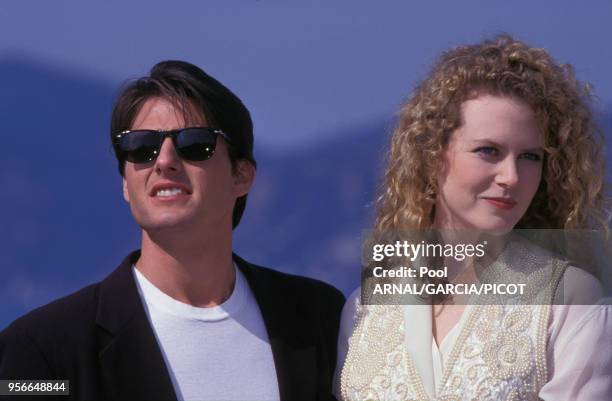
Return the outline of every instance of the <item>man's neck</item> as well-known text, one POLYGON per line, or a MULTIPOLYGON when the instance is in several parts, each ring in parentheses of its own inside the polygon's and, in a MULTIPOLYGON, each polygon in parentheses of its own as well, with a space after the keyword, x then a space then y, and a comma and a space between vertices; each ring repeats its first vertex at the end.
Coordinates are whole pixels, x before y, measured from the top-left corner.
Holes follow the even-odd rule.
POLYGON ((197 235, 177 235, 177 233, 154 233, 143 230, 142 237, 141 258, 137 261, 136 267, 152 284, 165 293, 178 301, 198 307, 212 307, 223 303, 232 293, 235 282, 235 274, 231 254, 231 232, 226 235, 218 232, 208 235, 201 233, 197 235))

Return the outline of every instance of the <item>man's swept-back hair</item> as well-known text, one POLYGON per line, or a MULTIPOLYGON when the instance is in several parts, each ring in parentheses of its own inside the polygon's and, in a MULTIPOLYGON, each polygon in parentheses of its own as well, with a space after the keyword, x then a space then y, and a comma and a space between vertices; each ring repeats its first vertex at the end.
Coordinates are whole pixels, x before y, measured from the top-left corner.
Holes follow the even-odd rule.
MULTIPOLYGON (((256 162, 253 155, 253 124, 249 112, 240 99, 225 86, 196 66, 187 62, 170 60, 158 63, 151 70, 149 75, 129 82, 122 90, 115 103, 112 114, 110 130, 111 142, 115 133, 131 129, 135 119, 143 104, 149 99, 157 97, 166 99, 182 114, 187 124, 200 124, 205 120, 209 126, 219 128, 230 137, 231 143, 227 146, 234 173, 239 160, 246 160, 256 168, 256 162)), ((239 224, 246 205, 247 194, 235 200, 232 222, 234 228, 239 224)), ((114 146, 120 174, 124 176, 125 156, 114 146)))
POLYGON ((429 75, 415 90, 400 112, 398 124, 393 134, 389 153, 384 186, 377 205, 376 229, 382 232, 397 229, 426 229, 432 227, 438 190, 436 176, 443 166, 443 155, 452 132, 461 126, 461 104, 466 100, 485 94, 511 97, 526 103, 532 108, 544 139, 545 156, 541 183, 531 204, 515 228, 558 229, 598 228, 607 229, 610 217, 604 179, 603 135, 596 127, 590 109, 591 97, 589 87, 580 83, 575 77, 570 65, 558 65, 544 49, 532 47, 507 35, 500 35, 480 43, 457 47, 443 54, 429 75))

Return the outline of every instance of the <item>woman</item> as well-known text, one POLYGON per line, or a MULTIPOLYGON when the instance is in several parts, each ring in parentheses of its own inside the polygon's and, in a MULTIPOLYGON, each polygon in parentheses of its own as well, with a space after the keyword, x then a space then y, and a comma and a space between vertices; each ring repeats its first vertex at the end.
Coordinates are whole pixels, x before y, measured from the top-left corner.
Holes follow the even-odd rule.
POLYGON ((511 281, 516 276, 527 275, 529 281, 546 266, 547 284, 536 289, 545 297, 525 305, 481 305, 472 298, 469 305, 450 296, 433 296, 423 306, 360 305, 359 290, 350 297, 343 311, 335 392, 339 400, 514 400, 533 399, 558 400, 612 400, 612 308, 601 300, 605 292, 593 276, 526 240, 507 242, 511 229, 597 229, 607 233, 609 221, 603 179, 602 137, 597 134, 588 105, 589 90, 575 79, 570 67, 557 65, 547 53, 503 35, 482 43, 456 48, 443 55, 427 79, 415 91, 401 111, 398 125, 393 135, 383 192, 378 201, 374 238, 384 238, 402 229, 437 230, 445 243, 453 243, 452 233, 465 232, 491 235, 504 240, 495 253, 495 263, 481 269, 474 263, 452 280, 470 283, 482 282, 483 272, 493 267, 511 281), (566 284, 562 304, 553 305, 553 297, 559 298, 561 276, 566 284))

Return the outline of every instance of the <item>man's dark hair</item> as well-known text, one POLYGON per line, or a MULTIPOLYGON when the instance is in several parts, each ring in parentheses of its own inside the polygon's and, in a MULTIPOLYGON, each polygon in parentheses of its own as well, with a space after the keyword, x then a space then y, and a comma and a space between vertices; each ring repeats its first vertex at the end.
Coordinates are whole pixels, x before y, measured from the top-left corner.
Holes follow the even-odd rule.
MULTIPOLYGON (((204 117, 209 126, 219 128, 229 136, 231 143, 227 147, 234 174, 239 160, 246 160, 256 167, 256 162, 253 155, 253 125, 249 112, 240 99, 225 86, 195 65, 182 61, 171 61, 158 62, 151 70, 149 75, 130 82, 123 88, 115 103, 112 113, 110 131, 112 142, 113 134, 130 129, 142 105, 150 98, 161 97, 172 103, 183 115, 187 124, 198 122, 204 117)), ((238 224, 246 207, 247 194, 236 200, 233 211, 232 223, 234 229, 238 224)), ((120 174, 124 176, 125 156, 114 146, 120 174)))

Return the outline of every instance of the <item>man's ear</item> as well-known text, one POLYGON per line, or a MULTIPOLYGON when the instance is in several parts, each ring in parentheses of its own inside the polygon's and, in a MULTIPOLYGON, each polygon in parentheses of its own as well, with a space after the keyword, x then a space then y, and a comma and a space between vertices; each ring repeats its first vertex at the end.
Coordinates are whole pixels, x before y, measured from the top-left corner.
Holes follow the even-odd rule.
POLYGON ((238 160, 235 169, 234 174, 234 184, 235 194, 237 198, 247 194, 248 193, 255 178, 256 171, 254 166, 247 160, 238 160))
POLYGON ((129 190, 128 192, 127 183, 125 177, 122 179, 123 185, 122 183, 123 191, 123 196, 126 202, 130 203, 129 190))

